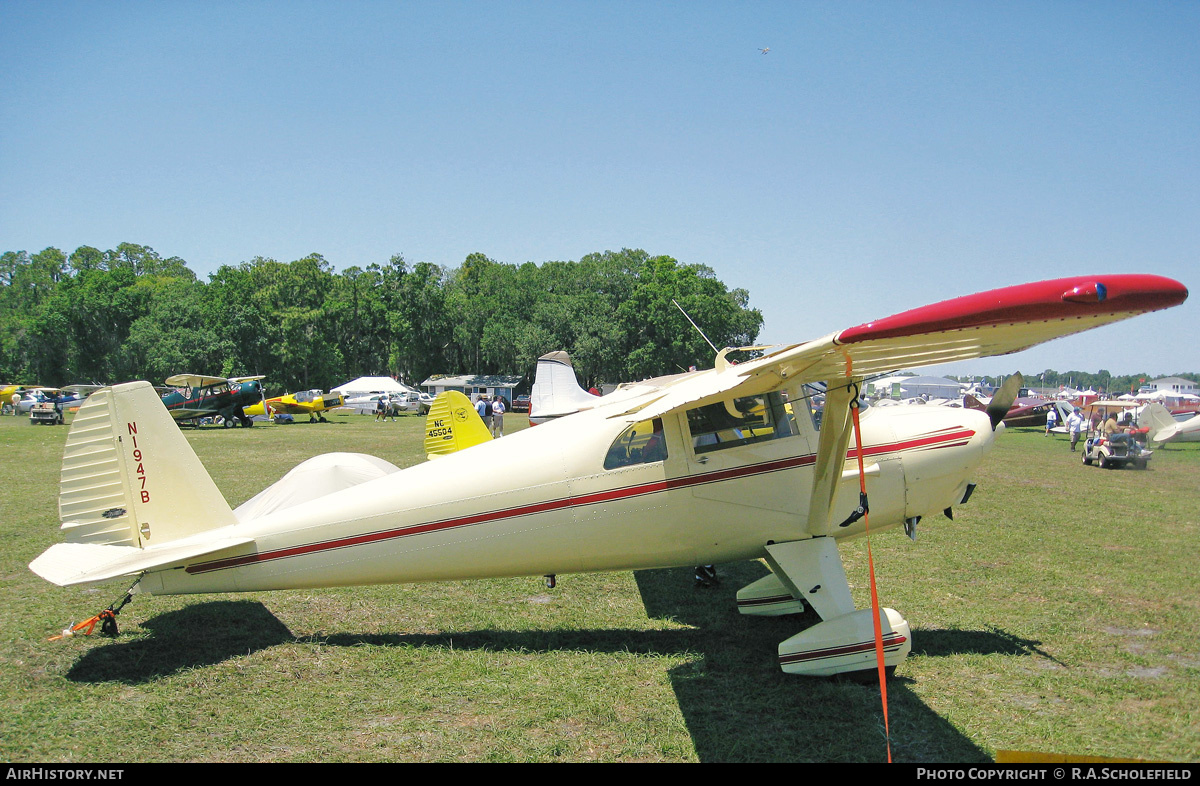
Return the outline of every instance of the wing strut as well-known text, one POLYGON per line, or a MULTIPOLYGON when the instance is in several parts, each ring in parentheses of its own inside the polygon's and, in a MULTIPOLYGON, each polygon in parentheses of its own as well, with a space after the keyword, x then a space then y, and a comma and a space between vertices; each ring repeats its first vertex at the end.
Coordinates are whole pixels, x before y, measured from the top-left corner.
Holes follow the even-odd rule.
POLYGON ((836 494, 838 483, 841 479, 851 433, 850 404, 858 398, 860 380, 847 380, 845 384, 827 390, 815 465, 814 479, 809 501, 807 529, 812 536, 824 536, 830 534, 830 517, 832 502, 836 494))

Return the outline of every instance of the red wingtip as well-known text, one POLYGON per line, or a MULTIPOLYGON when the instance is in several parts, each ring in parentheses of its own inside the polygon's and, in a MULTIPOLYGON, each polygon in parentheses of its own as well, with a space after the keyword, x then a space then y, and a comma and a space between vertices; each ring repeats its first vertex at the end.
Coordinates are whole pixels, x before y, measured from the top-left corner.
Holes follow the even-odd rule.
POLYGON ((889 338, 1027 322, 1064 319, 1079 316, 1135 314, 1163 309, 1181 304, 1188 298, 1188 290, 1179 282, 1162 276, 1143 274, 1116 275, 1064 278, 1015 286, 978 293, 911 310, 842 331, 837 337, 838 343, 844 344, 873 339, 889 338))

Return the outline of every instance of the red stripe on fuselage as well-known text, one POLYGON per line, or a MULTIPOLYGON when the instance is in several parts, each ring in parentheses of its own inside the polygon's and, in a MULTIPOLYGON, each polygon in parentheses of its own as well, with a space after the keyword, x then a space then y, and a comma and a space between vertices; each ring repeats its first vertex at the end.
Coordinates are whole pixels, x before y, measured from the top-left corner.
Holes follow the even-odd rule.
MULTIPOLYGON (((185 569, 188 574, 197 574, 390 540, 570 508, 604 503, 639 496, 776 472, 815 464, 815 454, 801 456, 641 484, 576 496, 474 514, 421 524, 390 529, 270 551, 189 565, 185 569)), ((905 441, 865 449, 864 454, 869 456, 915 449, 933 449, 965 444, 975 431, 960 428, 939 436, 935 433, 905 441)), ((856 452, 852 449, 847 458, 856 458, 856 452)))

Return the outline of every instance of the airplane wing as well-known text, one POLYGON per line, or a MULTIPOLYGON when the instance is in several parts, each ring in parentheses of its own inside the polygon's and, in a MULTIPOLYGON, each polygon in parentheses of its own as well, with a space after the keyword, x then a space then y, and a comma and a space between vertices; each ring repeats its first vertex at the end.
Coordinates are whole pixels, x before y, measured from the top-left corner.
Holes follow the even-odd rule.
POLYGON ((104 386, 101 385, 88 384, 72 384, 64 387, 62 390, 68 392, 84 394, 89 395, 104 386))
POLYGON ((207 387, 221 383, 228 382, 227 378, 184 373, 172 376, 164 380, 166 385, 174 387, 207 387))
POLYGON ((192 420, 197 418, 210 417, 214 415, 214 411, 182 407, 172 407, 169 411, 171 415, 175 420, 182 421, 192 420))
MULTIPOLYGON (((289 402, 268 400, 268 404, 273 413, 282 413, 294 415, 308 414, 314 411, 313 405, 303 405, 289 402)), ((256 406, 261 409, 261 405, 254 405, 256 406)), ((249 410, 252 408, 248 407, 245 409, 249 410)))
POLYGON ((1182 304, 1189 291, 1177 281, 1156 275, 1126 274, 1056 279, 983 292, 934 304, 849 328, 803 344, 785 346, 755 360, 695 374, 664 391, 630 402, 610 416, 641 420, 658 417, 684 407, 692 408, 733 396, 756 395, 795 383, 829 381, 829 385, 891 371, 1016 352, 1046 341, 1145 313, 1182 304))

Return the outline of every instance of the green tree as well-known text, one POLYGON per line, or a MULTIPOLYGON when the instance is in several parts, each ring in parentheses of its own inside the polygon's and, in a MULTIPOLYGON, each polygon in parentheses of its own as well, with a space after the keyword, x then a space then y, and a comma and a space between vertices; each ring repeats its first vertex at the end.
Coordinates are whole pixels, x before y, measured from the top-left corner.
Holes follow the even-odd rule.
POLYGON ((448 304, 447 282, 448 274, 442 267, 429 263, 417 263, 412 269, 393 273, 386 304, 390 327, 396 342, 396 371, 411 384, 419 384, 434 373, 458 370, 456 357, 452 359, 453 327, 457 317, 448 304))
POLYGON ((681 264, 674 259, 660 256, 647 260, 637 274, 637 285, 629 298, 622 302, 617 310, 617 319, 625 329, 627 362, 624 370, 631 379, 678 372, 692 366, 711 367, 713 350, 681 312, 680 306, 718 347, 752 344, 762 324, 761 312, 746 307, 747 295, 744 290, 728 291, 708 267, 681 264))
POLYGON ((231 338, 223 334, 222 323, 207 319, 204 284, 190 279, 158 276, 144 283, 149 290, 147 313, 132 323, 120 355, 122 366, 119 370, 119 377, 144 378, 159 382, 172 375, 185 372, 216 374, 226 356, 233 351, 231 338))

